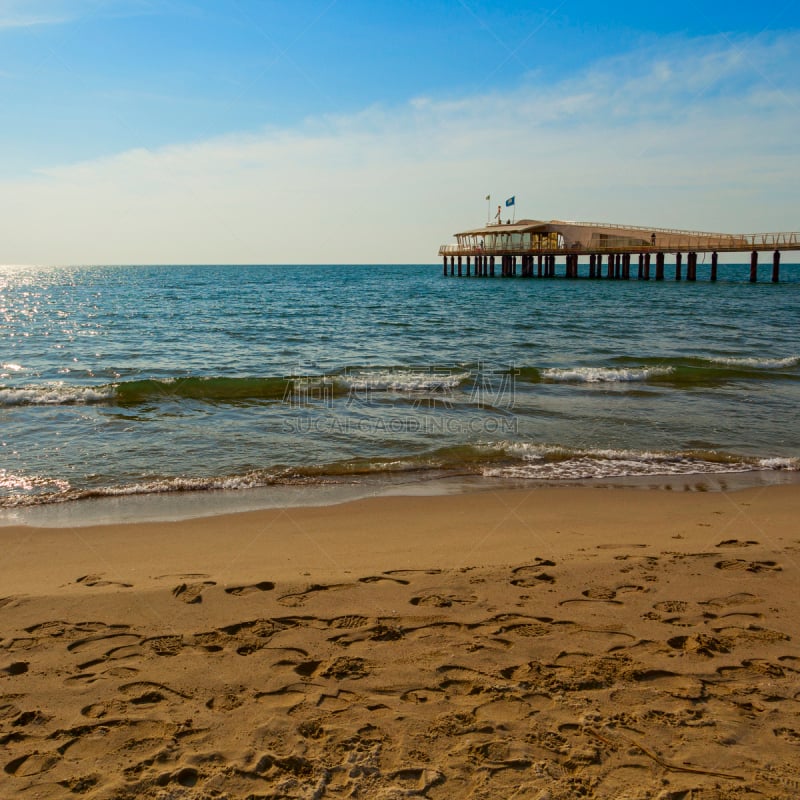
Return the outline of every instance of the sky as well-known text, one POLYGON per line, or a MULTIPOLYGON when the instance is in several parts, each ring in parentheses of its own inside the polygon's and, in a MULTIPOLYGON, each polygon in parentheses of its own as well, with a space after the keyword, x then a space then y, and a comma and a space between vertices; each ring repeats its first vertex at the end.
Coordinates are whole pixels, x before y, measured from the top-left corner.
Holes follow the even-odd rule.
POLYGON ((316 263, 436 263, 439 244, 486 221, 488 209, 514 195, 516 218, 569 219, 725 232, 800 231, 800 2, 593 3, 573 0, 509 3, 484 0, 213 0, 0 0, 0 264, 316 263))

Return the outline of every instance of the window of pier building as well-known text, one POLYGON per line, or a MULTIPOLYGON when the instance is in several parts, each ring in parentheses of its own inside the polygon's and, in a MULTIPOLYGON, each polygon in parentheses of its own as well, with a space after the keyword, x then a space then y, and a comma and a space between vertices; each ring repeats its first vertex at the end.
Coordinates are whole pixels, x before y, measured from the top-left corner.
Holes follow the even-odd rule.
POLYGON ((591 237, 590 244, 601 248, 626 247, 637 247, 650 245, 652 242, 638 237, 608 234, 593 232, 591 237))

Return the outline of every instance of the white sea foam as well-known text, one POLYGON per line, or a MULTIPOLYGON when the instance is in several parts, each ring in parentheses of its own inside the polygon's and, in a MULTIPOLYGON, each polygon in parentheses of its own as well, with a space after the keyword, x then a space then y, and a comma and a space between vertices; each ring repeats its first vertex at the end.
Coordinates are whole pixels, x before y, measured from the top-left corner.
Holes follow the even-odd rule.
POLYGON ((667 365, 663 367, 646 367, 626 368, 594 367, 548 368, 542 371, 542 377, 545 381, 571 383, 612 383, 645 381, 654 376, 671 374, 675 370, 667 365))
POLYGON ((642 458, 611 458, 599 459, 586 456, 582 456, 560 461, 542 461, 510 466, 488 468, 482 473, 488 477, 519 478, 557 480, 580 480, 594 478, 603 478, 637 476, 714 474, 751 471, 754 466, 743 462, 723 463, 674 458, 649 460, 642 458))
POLYGON ((7 475, 0 469, 0 489, 8 489, 13 491, 10 497, 0 501, 0 507, 22 507, 36 505, 43 503, 60 503, 88 498, 113 497, 191 492, 196 491, 249 489, 263 487, 271 484, 275 481, 261 473, 252 473, 236 476, 184 478, 174 478, 117 486, 111 486, 93 489, 72 489, 67 482, 7 475))
POLYGON ((506 452, 511 453, 529 461, 568 459, 573 458, 589 458, 610 460, 619 459, 638 461, 668 460, 680 457, 673 454, 659 452, 639 451, 624 449, 591 449, 578 451, 564 447, 526 442, 505 442, 491 447, 500 447, 506 452))
POLYGON ((19 475, 0 468, 0 491, 6 491, 17 492, 22 491, 30 493, 39 492, 63 492, 69 490, 69 485, 67 481, 31 475, 19 475))
POLYGON ((726 357, 714 359, 714 362, 730 366, 735 366, 748 367, 756 369, 784 369, 796 366, 800 363, 800 356, 795 356, 778 359, 770 358, 740 357, 726 357))
POLYGON ((466 372, 395 370, 378 370, 374 371, 353 372, 335 378, 342 385, 355 391, 387 391, 404 392, 437 391, 452 390, 459 386, 461 382, 469 378, 471 373, 466 372))
POLYGON ((89 404, 108 401, 114 397, 116 389, 113 385, 94 387, 70 386, 62 384, 50 384, 42 386, 31 386, 16 388, 0 388, 0 407, 31 405, 62 405, 89 404))
POLYGON ((271 483, 263 477, 250 474, 238 476, 224 476, 216 478, 175 478, 157 481, 106 488, 93 493, 104 496, 127 496, 145 494, 159 494, 177 492, 244 489, 257 488, 271 483))
POLYGON ((800 471, 800 458, 782 458, 775 457, 759 459, 758 464, 761 469, 769 470, 800 471))
POLYGON ((767 470, 800 471, 800 459, 792 458, 735 459, 725 458, 712 460, 687 454, 624 450, 600 449, 573 452, 568 449, 528 443, 503 443, 502 449, 521 458, 526 463, 487 468, 482 471, 486 477, 520 478, 554 480, 574 480, 633 476, 711 474, 718 474, 767 470))

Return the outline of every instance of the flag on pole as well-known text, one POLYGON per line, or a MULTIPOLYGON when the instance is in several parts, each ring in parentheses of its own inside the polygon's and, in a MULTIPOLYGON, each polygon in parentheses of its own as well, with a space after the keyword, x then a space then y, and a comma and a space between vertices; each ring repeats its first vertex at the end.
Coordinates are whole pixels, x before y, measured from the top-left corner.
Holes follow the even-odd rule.
POLYGON ((514 206, 515 204, 515 196, 511 196, 513 197, 508 198, 505 202, 506 207, 514 206))
POLYGON ((490 200, 490 195, 487 195, 485 199, 488 201, 490 200))

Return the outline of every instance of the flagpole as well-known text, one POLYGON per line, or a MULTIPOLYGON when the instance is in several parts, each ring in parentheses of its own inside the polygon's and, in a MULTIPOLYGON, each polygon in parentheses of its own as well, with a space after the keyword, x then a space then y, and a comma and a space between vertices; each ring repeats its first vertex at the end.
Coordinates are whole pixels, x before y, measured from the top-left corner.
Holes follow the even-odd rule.
POLYGON ((488 226, 490 222, 491 204, 491 196, 490 194, 486 196, 487 204, 487 226, 488 226))

